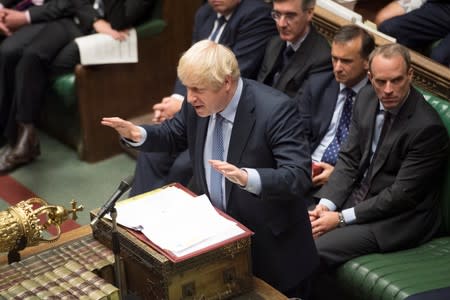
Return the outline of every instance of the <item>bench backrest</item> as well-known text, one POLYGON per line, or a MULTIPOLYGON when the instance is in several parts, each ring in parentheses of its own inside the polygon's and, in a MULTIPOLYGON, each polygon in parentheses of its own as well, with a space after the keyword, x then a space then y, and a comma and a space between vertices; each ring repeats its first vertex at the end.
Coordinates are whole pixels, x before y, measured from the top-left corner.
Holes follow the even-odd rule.
MULTIPOLYGON (((444 231, 450 236, 450 157, 447 163, 446 180, 445 178, 443 189, 441 196, 443 222, 444 231)), ((436 110, 440 116, 450 136, 450 102, 428 93, 421 90, 422 93, 426 99, 436 110)))

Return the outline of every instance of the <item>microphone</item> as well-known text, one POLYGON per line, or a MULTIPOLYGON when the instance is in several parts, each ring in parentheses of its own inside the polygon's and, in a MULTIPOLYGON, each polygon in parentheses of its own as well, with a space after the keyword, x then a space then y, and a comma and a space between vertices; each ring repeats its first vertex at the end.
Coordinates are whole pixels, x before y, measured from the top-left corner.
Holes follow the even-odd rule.
POLYGON ((97 215, 94 219, 89 225, 93 226, 107 213, 112 209, 115 204, 115 203, 125 192, 129 190, 132 184, 134 179, 134 175, 130 175, 121 181, 118 188, 116 190, 106 203, 102 206, 97 215))

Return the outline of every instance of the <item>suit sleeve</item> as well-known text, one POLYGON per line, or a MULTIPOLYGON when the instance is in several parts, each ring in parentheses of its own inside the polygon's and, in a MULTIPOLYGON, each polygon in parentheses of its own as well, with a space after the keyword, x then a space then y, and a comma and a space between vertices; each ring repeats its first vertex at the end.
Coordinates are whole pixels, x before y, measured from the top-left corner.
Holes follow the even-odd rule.
POLYGON ((128 0, 124 1, 115 1, 112 7, 108 12, 107 19, 110 23, 113 29, 121 30, 133 27, 139 24, 143 21, 150 16, 154 2, 153 0, 128 0))
POLYGON ((139 147, 136 149, 149 152, 165 152, 174 153, 183 151, 187 149, 187 129, 186 120, 188 120, 189 108, 190 104, 184 101, 182 108, 172 119, 167 120, 161 124, 157 125, 145 125, 143 126, 147 133, 147 140, 139 147))
POLYGON ((46 1, 43 5, 39 6, 33 6, 29 8, 30 17, 32 23, 46 22, 66 17, 70 17, 74 15, 76 11, 76 0, 55 0, 51 1, 46 1))
POLYGON ((364 201, 355 206, 356 223, 367 223, 379 219, 383 219, 417 207, 424 199, 426 194, 430 192, 430 187, 435 186, 437 187, 436 182, 440 182, 442 175, 442 171, 448 155, 448 134, 444 127, 438 124, 419 129, 409 143, 406 155, 403 160, 393 183, 384 189, 375 196, 364 201))
POLYGON ((262 189, 261 196, 263 200, 271 201, 272 199, 277 200, 281 198, 288 200, 293 197, 297 199, 306 193, 311 187, 311 174, 310 176, 311 165, 309 145, 305 136, 302 122, 300 118, 294 101, 292 100, 278 105, 267 125, 266 133, 266 137, 271 147, 273 156, 276 166, 275 168, 256 168, 261 178, 262 189))
POLYGON ((3 7, 7 8, 11 8, 18 3, 19 3, 19 0, 2 0, 4 1, 0 1, 0 4, 4 6, 3 7))

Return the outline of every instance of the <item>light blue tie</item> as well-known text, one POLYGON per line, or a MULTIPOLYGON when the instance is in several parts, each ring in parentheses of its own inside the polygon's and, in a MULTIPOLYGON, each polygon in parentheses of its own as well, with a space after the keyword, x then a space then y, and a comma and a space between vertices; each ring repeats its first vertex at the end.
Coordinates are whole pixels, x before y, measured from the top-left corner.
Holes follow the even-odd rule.
MULTIPOLYGON (((224 149, 223 137, 223 133, 222 126, 224 118, 220 114, 216 114, 216 118, 215 125, 213 132, 212 149, 212 159, 217 160, 223 161, 224 149)), ((211 166, 210 194, 213 205, 219 209, 224 210, 222 185, 222 174, 218 172, 213 168, 211 166)))
POLYGON ((355 93, 351 88, 345 88, 344 91, 346 97, 341 115, 335 137, 326 149, 322 157, 322 161, 334 166, 336 163, 339 151, 341 146, 346 140, 349 132, 349 128, 351 119, 353 102, 353 97, 355 93))

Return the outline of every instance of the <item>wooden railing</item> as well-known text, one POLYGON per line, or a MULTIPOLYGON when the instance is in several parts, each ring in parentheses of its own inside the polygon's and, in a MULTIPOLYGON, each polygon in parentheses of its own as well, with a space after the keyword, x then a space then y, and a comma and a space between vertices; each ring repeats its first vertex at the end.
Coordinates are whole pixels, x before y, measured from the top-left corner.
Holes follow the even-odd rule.
MULTIPOLYGON (((448 101, 450 101, 450 68, 444 66, 410 49, 412 64, 414 70, 413 81, 415 85, 448 101)), ((331 41, 336 31, 341 27, 341 26, 352 23, 320 7, 316 6, 313 22, 317 30, 322 34, 330 41, 331 41)), ((375 41, 377 45, 382 45, 390 42, 380 35, 374 34, 375 41)))

